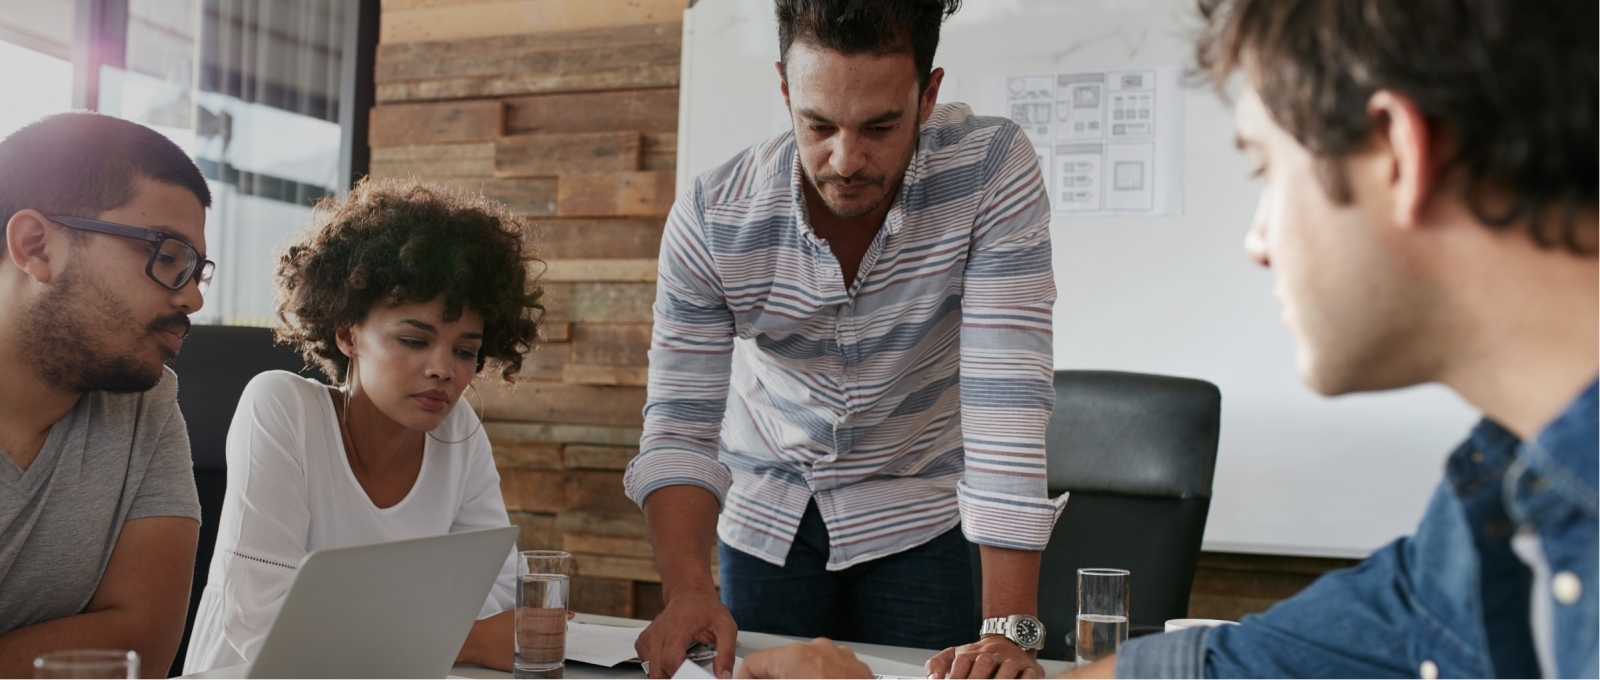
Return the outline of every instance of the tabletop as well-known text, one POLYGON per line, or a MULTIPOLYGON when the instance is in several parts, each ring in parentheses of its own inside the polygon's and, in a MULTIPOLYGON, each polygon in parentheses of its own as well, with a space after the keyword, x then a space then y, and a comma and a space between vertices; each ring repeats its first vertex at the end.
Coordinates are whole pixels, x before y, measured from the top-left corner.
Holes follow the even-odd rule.
MULTIPOLYGON (((878 675, 924 677, 923 663, 939 650, 845 642, 848 647, 878 675)), ((568 661, 564 674, 566 678, 646 678, 639 664, 624 663, 614 667, 606 667, 568 661)), ((802 640, 798 638, 745 631, 738 634, 737 654, 741 657, 762 649, 779 646, 802 640)), ((451 671, 452 677, 494 679, 512 678, 511 673, 471 665, 457 664, 451 671)), ((573 620, 585 623, 643 628, 648 621, 590 614, 578 613, 573 620)), ((185 678, 243 678, 247 670, 246 664, 213 669, 203 673, 181 676, 185 678)), ((1071 668, 1073 664, 1069 662, 1042 660, 1041 664, 1048 674, 1055 675, 1071 668)))

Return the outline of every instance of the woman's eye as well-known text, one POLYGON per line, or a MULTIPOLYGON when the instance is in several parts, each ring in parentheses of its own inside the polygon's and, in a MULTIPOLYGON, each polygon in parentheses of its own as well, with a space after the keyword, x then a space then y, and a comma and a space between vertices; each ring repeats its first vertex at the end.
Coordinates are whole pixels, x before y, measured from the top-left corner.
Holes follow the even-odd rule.
POLYGON ((415 348, 421 348, 426 346, 426 343, 419 339, 402 337, 397 340, 405 346, 415 348))
POLYGON ((461 350, 457 350, 457 354, 460 358, 468 360, 476 360, 478 355, 475 350, 469 350, 463 349, 461 350))

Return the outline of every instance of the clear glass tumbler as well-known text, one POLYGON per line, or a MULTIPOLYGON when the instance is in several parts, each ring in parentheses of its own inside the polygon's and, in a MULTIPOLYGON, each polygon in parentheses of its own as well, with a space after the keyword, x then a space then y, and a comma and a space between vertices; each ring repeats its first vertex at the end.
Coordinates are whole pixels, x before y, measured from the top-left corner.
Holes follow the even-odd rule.
POLYGON ((564 657, 572 562, 571 554, 560 551, 525 551, 518 553, 526 568, 519 578, 519 598, 515 616, 515 637, 514 678, 562 678, 564 674, 564 657))
POLYGON ((115 678, 132 680, 139 677, 140 658, 137 652, 129 650, 65 650, 43 654, 33 659, 34 677, 42 679, 62 679, 115 678))
POLYGON ((1130 572, 1125 569, 1078 569, 1077 593, 1078 611, 1077 615, 1076 660, 1079 664, 1088 663, 1116 653, 1128 636, 1128 621, 1130 601, 1130 572))

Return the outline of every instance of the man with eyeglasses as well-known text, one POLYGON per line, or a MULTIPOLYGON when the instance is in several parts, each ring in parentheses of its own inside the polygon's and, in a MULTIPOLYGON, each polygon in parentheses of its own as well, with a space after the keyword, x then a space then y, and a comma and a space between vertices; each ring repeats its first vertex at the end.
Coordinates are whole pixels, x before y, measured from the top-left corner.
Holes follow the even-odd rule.
POLYGON ((194 561, 200 516, 185 425, 176 402, 176 377, 163 365, 177 355, 214 264, 205 259, 205 211, 210 205, 209 187, 191 159, 167 138, 134 122, 78 111, 44 118, 0 141, 0 447, 0 643, 0 677, 29 677, 33 658, 53 650, 97 648, 133 650, 141 655, 143 677, 164 677, 180 643, 194 561))

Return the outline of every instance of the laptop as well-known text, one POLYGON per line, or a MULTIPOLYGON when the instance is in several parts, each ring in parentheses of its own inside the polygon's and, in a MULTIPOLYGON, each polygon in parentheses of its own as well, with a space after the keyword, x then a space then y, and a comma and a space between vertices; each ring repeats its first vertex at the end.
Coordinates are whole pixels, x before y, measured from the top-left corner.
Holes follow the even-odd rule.
POLYGON ((246 678, 445 678, 518 537, 518 528, 509 526, 391 542, 314 551, 306 556, 246 678))

